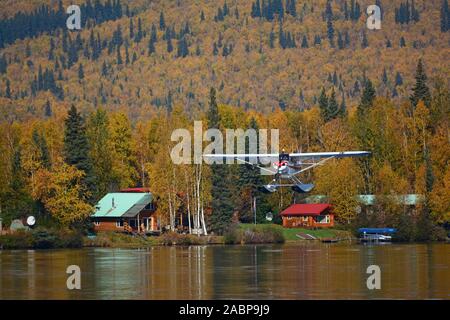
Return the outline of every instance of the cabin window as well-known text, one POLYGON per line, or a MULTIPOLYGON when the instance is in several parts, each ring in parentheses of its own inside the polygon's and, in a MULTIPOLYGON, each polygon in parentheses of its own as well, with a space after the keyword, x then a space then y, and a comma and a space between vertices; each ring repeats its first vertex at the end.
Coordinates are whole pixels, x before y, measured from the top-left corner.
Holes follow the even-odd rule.
POLYGON ((317 220, 316 220, 317 222, 322 224, 326 224, 330 223, 330 219, 329 215, 319 215, 318 217, 317 215, 317 220))
POLYGON ((101 225, 100 224, 100 222, 98 221, 94 221, 94 225, 97 226, 101 225))
POLYGON ((130 227, 135 228, 137 227, 137 220, 133 219, 129 221, 130 227))
POLYGON ((150 203, 143 209, 152 211, 154 208, 153 203, 150 203))
POLYGON ((123 227, 124 225, 124 224, 123 220, 118 220, 120 221, 116 221, 116 227, 123 227))

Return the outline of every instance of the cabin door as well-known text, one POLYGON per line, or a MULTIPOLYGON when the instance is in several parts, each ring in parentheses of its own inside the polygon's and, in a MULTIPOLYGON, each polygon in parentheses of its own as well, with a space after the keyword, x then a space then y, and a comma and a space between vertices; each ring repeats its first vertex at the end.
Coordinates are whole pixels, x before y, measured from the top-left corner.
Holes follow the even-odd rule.
POLYGON ((145 231, 150 231, 151 229, 151 223, 150 218, 144 218, 143 221, 145 229, 145 231))

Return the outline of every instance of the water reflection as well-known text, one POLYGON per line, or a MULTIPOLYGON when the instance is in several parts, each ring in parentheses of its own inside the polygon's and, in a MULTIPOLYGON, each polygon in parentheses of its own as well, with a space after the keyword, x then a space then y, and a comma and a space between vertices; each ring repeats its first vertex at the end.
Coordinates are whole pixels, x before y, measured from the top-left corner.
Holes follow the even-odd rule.
POLYGON ((139 250, 111 249, 97 248, 93 249, 38 251, 31 250, 19 251, 0 251, 0 299, 254 299, 371 299, 375 298, 414 299, 450 299, 450 246, 446 244, 416 244, 373 246, 334 244, 306 243, 291 245, 227 246, 158 247, 139 250), (66 285, 66 267, 74 264, 80 266, 82 273, 81 290, 67 290, 66 285), (367 275, 366 270, 368 265, 380 265, 382 290, 368 290, 366 286, 367 275))

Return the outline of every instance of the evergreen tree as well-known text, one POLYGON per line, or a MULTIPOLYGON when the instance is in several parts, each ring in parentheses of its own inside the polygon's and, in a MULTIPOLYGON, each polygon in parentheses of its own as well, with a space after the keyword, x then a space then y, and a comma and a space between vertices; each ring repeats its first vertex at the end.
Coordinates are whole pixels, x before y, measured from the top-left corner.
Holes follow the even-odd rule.
POLYGON ((92 170, 95 176, 95 182, 96 188, 95 193, 92 197, 96 200, 100 199, 103 195, 110 191, 114 181, 112 152, 112 148, 110 138, 109 120, 106 111, 101 109, 99 109, 90 116, 87 130, 87 134, 91 148, 90 149, 90 155, 93 165, 92 170))
POLYGON ((321 116, 324 121, 328 121, 325 119, 328 119, 328 98, 325 91, 325 88, 323 87, 318 100, 320 112, 321 116))
POLYGON ((450 12, 449 7, 448 0, 442 0, 442 2, 440 12, 440 23, 441 31, 443 32, 447 32, 449 29, 450 31, 450 12))
POLYGON ((149 39, 148 50, 148 54, 149 56, 154 53, 156 52, 156 51, 153 39, 151 38, 149 39))
POLYGON ((117 64, 119 65, 123 64, 121 53, 120 46, 117 46, 117 64))
POLYGON ((48 147, 47 142, 44 135, 39 133, 37 129, 34 129, 32 133, 32 140, 35 147, 38 150, 39 154, 38 159, 37 159, 44 168, 48 169, 52 166, 51 165, 50 155, 48 147))
POLYGON ((134 38, 134 27, 133 20, 131 17, 129 20, 129 38, 132 39, 134 38))
POLYGON ((413 106, 416 107, 418 102, 422 100, 427 107, 430 107, 431 101, 431 94, 429 89, 426 83, 427 78, 422 61, 420 58, 417 66, 415 80, 416 78, 416 83, 413 89, 413 93, 410 98, 410 100, 413 106))
POLYGON ((44 113, 45 117, 49 118, 50 117, 51 117, 53 113, 52 110, 51 105, 49 100, 47 100, 45 105, 44 108, 44 113))
POLYGON ((386 48, 392 48, 392 44, 390 40, 388 38, 386 41, 386 48))
MULTIPOLYGON (((138 43, 142 40, 143 36, 142 25, 141 18, 138 18, 138 29, 135 35, 134 41, 137 43, 138 43)), ((153 29, 152 30, 153 32, 153 29)))
POLYGON ((269 36, 269 47, 273 49, 274 48, 275 34, 272 29, 269 36))
POLYGON ((361 46, 363 49, 368 47, 369 45, 368 39, 367 37, 367 33, 364 31, 363 30, 362 39, 361 46))
POLYGON ((336 95, 334 87, 333 86, 332 91, 330 97, 328 100, 328 103, 326 115, 325 122, 327 122, 334 119, 338 117, 340 113, 339 106, 336 99, 336 95))
POLYGON ((161 10, 159 24, 160 30, 164 30, 166 26, 165 21, 164 14, 161 10))
POLYGON ((341 32, 338 32, 338 39, 337 41, 338 49, 343 49, 344 47, 344 40, 343 40, 341 32))
MULTIPOLYGON (((223 233, 230 225, 233 213, 233 207, 230 200, 233 197, 229 187, 230 186, 229 175, 230 177, 228 165, 213 163, 211 166, 211 187, 212 205, 211 226, 212 230, 219 233, 223 233)), ((216 129, 220 128, 220 116, 218 106, 216 100, 216 92, 214 88, 211 88, 210 95, 209 109, 207 113, 208 124, 208 128, 212 128, 216 129)))
POLYGON ((83 66, 80 62, 78 70, 78 76, 79 80, 80 80, 84 79, 84 75, 83 66))
POLYGON ((327 35, 330 45, 330 47, 334 48, 334 29, 333 24, 331 19, 327 19, 327 35))
POLYGON ((366 79, 364 89, 362 95, 361 100, 357 108, 357 113, 358 117, 364 117, 368 111, 373 105, 373 102, 375 98, 376 93, 374 88, 370 79, 366 79))
POLYGON ((388 78, 386 68, 384 68, 383 71, 382 77, 382 81, 386 86, 388 82, 388 78))
POLYGON ((167 40, 167 52, 170 53, 173 51, 173 47, 172 42, 170 36, 167 40))
POLYGON ((342 94, 342 100, 339 109, 339 115, 342 119, 343 118, 347 117, 348 114, 345 100, 345 96, 346 95, 342 94))
MULTIPOLYGON (((90 149, 86 133, 85 123, 83 118, 74 105, 73 104, 68 113, 68 116, 65 121, 64 142, 63 150, 66 163, 74 166, 79 170, 83 171, 85 175, 82 180, 82 183, 86 191, 93 193, 95 190, 95 179, 92 170, 92 163, 89 155, 90 149)), ((88 196, 86 194, 86 198, 89 198, 92 194, 88 196)))
POLYGON ((396 86, 400 86, 403 85, 403 79, 399 71, 398 73, 397 71, 395 83, 396 86))
POLYGON ((21 158, 22 156, 20 147, 18 146, 18 142, 15 142, 10 166, 11 168, 11 179, 5 193, 0 193, 0 200, 2 204, 2 209, 1 216, 3 219, 3 223, 9 223, 14 219, 25 216, 32 213, 33 205, 33 201, 27 191, 25 180, 25 173, 22 166, 22 162, 21 158))
POLYGON ((307 39, 306 35, 304 35, 302 41, 301 47, 304 48, 308 48, 308 46, 309 48, 307 39))
POLYGON ((102 65, 102 71, 101 73, 103 77, 106 77, 108 74, 108 68, 105 60, 102 65))
POLYGON ((0 74, 6 74, 7 70, 7 61, 4 53, 0 58, 0 74))
MULTIPOLYGON (((265 214, 270 211, 270 206, 265 195, 258 191, 258 188, 265 183, 264 182, 260 173, 260 169, 255 166, 246 163, 238 165, 238 178, 236 183, 237 195, 236 199, 232 202, 236 203, 236 211, 239 212, 239 217, 241 222, 254 223, 255 219, 255 209, 253 204, 256 202, 256 222, 260 223, 264 222, 265 214)), ((250 121, 249 128, 255 130, 257 134, 257 139, 259 142, 259 129, 256 120, 252 117, 250 121)), ((246 143, 245 150, 246 154, 250 152, 248 143, 246 143)), ((261 151, 257 147, 257 152, 261 151)), ((248 161, 251 159, 246 159, 244 160, 248 161)))
POLYGON ((11 80, 7 79, 6 82, 5 97, 10 99, 11 98, 11 94, 10 81, 11 80))

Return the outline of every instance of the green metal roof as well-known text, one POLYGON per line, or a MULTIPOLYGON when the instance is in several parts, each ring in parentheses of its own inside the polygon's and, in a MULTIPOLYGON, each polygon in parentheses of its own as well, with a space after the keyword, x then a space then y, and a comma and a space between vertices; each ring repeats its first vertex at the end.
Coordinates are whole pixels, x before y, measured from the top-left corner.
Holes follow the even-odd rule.
MULTIPOLYGON (((395 199, 397 203, 408 205, 416 205, 424 201, 424 196, 417 194, 408 194, 404 195, 400 195, 394 196, 389 195, 388 197, 395 199)), ((368 205, 374 205, 376 201, 376 195, 357 195, 357 199, 361 204, 368 205)), ((328 197, 324 195, 313 195, 306 198, 305 201, 307 203, 320 203, 328 201, 328 197)))
POLYGON ((134 217, 148 205, 152 200, 152 195, 149 193, 109 193, 100 200, 95 207, 96 209, 95 213, 91 216, 94 218, 105 218, 112 217, 110 218, 125 217, 134 217))

